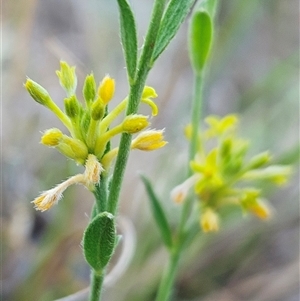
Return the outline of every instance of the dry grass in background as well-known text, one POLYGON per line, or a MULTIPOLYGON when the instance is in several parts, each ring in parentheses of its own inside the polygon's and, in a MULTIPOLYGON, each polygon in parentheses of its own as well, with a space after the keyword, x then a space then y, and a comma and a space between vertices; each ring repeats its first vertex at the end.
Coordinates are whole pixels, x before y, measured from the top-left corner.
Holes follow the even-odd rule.
MULTIPOLYGON (((71 188, 59 205, 45 213, 36 213, 30 201, 40 192, 72 174, 79 168, 58 153, 39 144, 40 131, 55 126, 62 128, 52 113, 33 102, 22 87, 27 75, 47 88, 55 100, 61 104, 64 96, 54 72, 59 66, 59 58, 77 66, 80 89, 85 75, 92 70, 99 81, 107 72, 117 81, 115 102, 119 100, 128 92, 118 30, 118 13, 115 1, 46 0, 23 0, 19 1, 3 1, 2 43, 2 178, 2 297, 2 301, 51 301, 89 286, 89 269, 82 256, 80 244, 92 205, 92 196, 80 187, 71 188)), ((251 217, 242 218, 240 211, 223 212, 226 220, 220 234, 200 236, 188 251, 176 284, 174 301, 294 301, 299 300, 299 230, 298 177, 299 87, 299 52, 298 48, 299 4, 297 0, 279 0, 251 1, 228 0, 221 1, 214 52, 205 90, 206 113, 222 115, 235 111, 241 115, 241 133, 252 141, 253 152, 269 149, 276 155, 275 160, 295 164, 295 175, 287 187, 275 191, 267 187, 267 194, 274 207, 275 217, 265 224, 251 217)), ((141 170, 156 182, 155 188, 165 202, 175 225, 177 212, 168 195, 171 188, 182 180, 181 170, 185 170, 187 145, 183 135, 183 127, 188 122, 192 84, 192 73, 188 62, 186 38, 187 24, 185 22, 178 35, 158 62, 147 83, 157 89, 160 114, 152 124, 153 129, 166 127, 167 147, 154 153, 131 153, 121 198, 120 225, 132 248, 136 234, 136 248, 133 258, 125 272, 106 285, 103 301, 142 301, 153 300, 166 256, 150 213, 145 193, 137 173, 141 170)), ((141 46, 153 0, 131 0, 138 18, 139 40, 141 46)))

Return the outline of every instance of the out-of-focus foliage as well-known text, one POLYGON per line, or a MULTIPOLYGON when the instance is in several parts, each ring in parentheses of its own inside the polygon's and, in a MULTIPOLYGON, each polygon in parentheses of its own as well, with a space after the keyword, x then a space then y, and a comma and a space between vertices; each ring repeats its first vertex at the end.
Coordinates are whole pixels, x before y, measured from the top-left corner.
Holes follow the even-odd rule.
MULTIPOLYGON (((3 300, 45 301, 59 298, 87 287, 89 280, 89 269, 82 255, 81 243, 83 230, 87 224, 93 200, 90 195, 74 187, 65 196, 64 201, 51 212, 42 215, 34 211, 30 203, 40 189, 44 190, 78 171, 57 152, 39 145, 40 131, 60 124, 51 113, 31 101, 23 87, 26 77, 41 79, 57 103, 63 105, 64 91, 57 86, 53 70, 58 69, 60 58, 76 65, 80 84, 84 81, 84 75, 93 70, 96 78, 102 78, 107 72, 116 79, 116 100, 127 93, 125 64, 119 39, 118 9, 116 1, 104 1, 54 0, 50 1, 22 0, 3 2, 2 89, 2 179, 2 292, 3 300)), ((299 177, 297 173, 299 117, 297 113, 299 104, 298 0, 284 1, 280 0, 252 1, 227 0, 220 2, 213 51, 207 75, 205 92, 205 114, 223 115, 236 112, 241 116, 242 136, 251 140, 253 154, 268 149, 275 154, 275 161, 296 165, 294 177, 287 187, 275 193, 271 187, 266 186, 267 196, 274 208, 275 216, 269 223, 258 222, 250 216, 241 221, 240 213, 231 208, 223 213, 225 227, 219 234, 199 236, 189 250, 176 283, 173 300, 223 301, 227 300, 292 301, 299 299, 298 287, 299 275, 298 266, 299 244, 298 187, 299 177)), ((155 179, 155 185, 174 221, 178 218, 178 209, 169 198, 170 189, 183 180, 182 171, 187 165, 187 146, 183 132, 184 126, 189 122, 192 74, 187 51, 187 23, 157 61, 148 83, 157 89, 160 115, 152 124, 152 128, 164 128, 168 144, 165 148, 150 155, 137 152, 131 154, 122 193, 119 222, 127 224, 113 262, 118 266, 118 257, 122 259, 127 241, 133 241, 136 233, 136 248, 133 259, 125 271, 105 284, 104 300, 140 301, 153 300, 166 255, 150 213, 144 189, 138 178, 137 170, 141 170, 151 179, 155 179)), ((138 47, 142 46, 152 1, 132 0, 132 5, 137 16, 138 47)))

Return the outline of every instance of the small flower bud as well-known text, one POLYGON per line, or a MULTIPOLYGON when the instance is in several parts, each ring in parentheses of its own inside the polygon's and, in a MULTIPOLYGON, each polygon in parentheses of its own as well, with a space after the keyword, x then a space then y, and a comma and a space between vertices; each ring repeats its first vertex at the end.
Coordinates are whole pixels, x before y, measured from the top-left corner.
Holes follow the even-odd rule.
POLYGON ((53 147, 57 146, 60 142, 63 136, 62 132, 59 129, 53 128, 48 130, 46 130, 41 139, 41 143, 47 146, 53 147))
POLYGON ((148 126, 149 124, 148 120, 148 116, 140 115, 136 114, 134 115, 130 115, 125 118, 122 124, 122 128, 124 132, 129 132, 127 133, 133 134, 138 132, 142 130, 148 126))
POLYGON ((260 195, 260 191, 255 189, 248 189, 244 191, 244 194, 241 200, 241 204, 243 209, 247 212, 249 212, 253 214, 262 219, 265 219, 269 218, 271 214, 270 209, 263 200, 259 197, 260 195))
POLYGON ((261 199, 257 199, 256 202, 255 202, 249 206, 248 210, 253 214, 257 216, 258 218, 262 219, 266 219, 270 218, 271 214, 270 208, 268 207, 266 203, 264 203, 261 199))
POLYGON ((99 87, 98 94, 102 100, 104 104, 106 104, 113 98, 115 90, 115 81, 107 75, 107 76, 104 77, 99 87))
POLYGON ((246 168, 250 170, 251 169, 256 169, 261 167, 270 161, 271 157, 270 153, 267 151, 253 157, 250 161, 246 168))
POLYGON ((201 215, 200 220, 200 224, 202 228, 203 232, 217 232, 219 229, 219 217, 218 215, 213 209, 209 208, 205 208, 203 213, 201 215))
POLYGON ((102 119, 105 113, 105 106, 100 98, 98 98, 92 105, 91 111, 91 115, 92 119, 97 120, 98 120, 102 119))
POLYGON ((75 92, 77 85, 77 78, 75 72, 75 67, 70 67, 66 62, 62 61, 60 63, 60 67, 61 67, 60 71, 56 71, 56 73, 60 81, 61 86, 64 88, 67 93, 68 96, 71 96, 75 94, 75 92))
POLYGON ((190 140, 192 136, 193 128, 191 124, 187 124, 189 125, 185 126, 184 131, 184 133, 187 139, 190 140))
POLYGON ((257 169, 248 171, 242 176, 242 179, 249 180, 260 180, 262 179, 271 181, 278 185, 282 185, 286 183, 287 179, 291 176, 292 170, 290 166, 278 165, 272 165, 274 166, 269 166, 265 168, 261 169, 257 169))
POLYGON ((87 104, 88 108, 95 99, 96 95, 96 84, 95 79, 93 74, 91 74, 87 76, 86 77, 83 88, 83 95, 86 102, 86 106, 87 104))
POLYGON ((162 147, 166 145, 168 143, 162 139, 164 139, 163 134, 163 130, 150 130, 141 133, 132 141, 131 148, 133 149, 137 149, 145 151, 149 151, 157 149, 162 147))
POLYGON ((78 117, 80 113, 80 104, 75 95, 73 95, 69 97, 64 99, 65 111, 68 117, 69 117, 72 119, 78 117))
POLYGON ((64 134, 60 142, 56 147, 61 153, 70 158, 73 159, 80 164, 84 164, 88 155, 88 151, 87 147, 81 140, 72 138, 64 134))
POLYGON ((53 102, 49 94, 46 89, 43 88, 43 87, 32 80, 28 78, 24 86, 34 100, 39 103, 47 107, 48 107, 49 104, 53 102))

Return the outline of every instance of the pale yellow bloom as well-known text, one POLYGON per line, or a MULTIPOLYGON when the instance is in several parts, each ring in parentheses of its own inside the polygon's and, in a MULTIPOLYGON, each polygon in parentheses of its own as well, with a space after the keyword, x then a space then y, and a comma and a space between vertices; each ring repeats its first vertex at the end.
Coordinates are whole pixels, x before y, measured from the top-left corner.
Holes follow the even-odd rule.
POLYGON ((47 191, 45 191, 38 197, 33 200, 32 203, 34 203, 35 207, 36 210, 45 211, 51 208, 53 205, 58 203, 58 202, 62 197, 62 193, 70 186, 74 184, 80 183, 84 183, 84 175, 80 174, 79 174, 72 177, 53 188, 47 191))
POLYGON ((209 208, 205 208, 203 213, 201 214, 200 219, 200 224, 202 228, 203 232, 215 232, 219 231, 219 219, 218 215, 213 209, 209 208))
POLYGON ((194 175, 190 177, 189 178, 179 185, 173 188, 170 194, 171 198, 175 203, 179 204, 183 202, 186 198, 190 189, 191 189, 197 180, 198 176, 196 175, 194 175))
POLYGON ((250 212, 256 216, 261 219, 267 219, 271 217, 271 211, 269 206, 264 202, 260 199, 258 199, 255 203, 251 204, 248 209, 250 212))
POLYGON ((166 145, 168 143, 162 139, 164 139, 163 134, 164 130, 148 130, 139 134, 136 138, 132 140, 131 147, 133 149, 137 149, 145 151, 151 151, 162 147, 166 145))
POLYGON ((81 184, 85 186, 89 189, 92 190, 96 184, 100 181, 100 175, 103 170, 102 166, 94 155, 89 155, 85 166, 86 168, 84 174, 78 174, 57 185, 57 186, 49 190, 45 191, 38 197, 31 202, 34 203, 36 210, 45 211, 51 208, 55 204, 57 204, 62 197, 63 192, 70 186, 76 184, 81 184))

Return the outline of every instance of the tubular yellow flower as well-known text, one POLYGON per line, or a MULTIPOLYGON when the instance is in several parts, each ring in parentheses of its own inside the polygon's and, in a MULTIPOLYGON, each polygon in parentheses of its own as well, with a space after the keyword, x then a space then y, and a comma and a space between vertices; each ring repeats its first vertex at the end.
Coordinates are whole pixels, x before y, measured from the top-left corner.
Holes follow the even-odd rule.
POLYGON ((49 209, 61 199, 64 191, 70 186, 76 184, 81 184, 85 186, 89 189, 92 190, 96 184, 100 181, 100 175, 103 170, 102 166, 94 155, 89 155, 85 167, 85 172, 82 174, 78 174, 57 185, 57 186, 47 191, 45 191, 38 197, 31 202, 34 203, 36 210, 45 211, 49 209))
POLYGON ((164 130, 149 130, 139 134, 136 138, 132 140, 131 147, 133 149, 137 149, 145 151, 151 151, 162 147, 166 145, 168 143, 162 139, 164 139, 163 134, 164 130))
POLYGON ((217 214, 213 209, 209 208, 205 208, 203 213, 201 214, 200 219, 200 224, 202 228, 203 232, 215 232, 219 231, 219 218, 217 214))
POLYGON ((141 99, 141 101, 147 104, 151 107, 152 112, 152 116, 156 116, 158 113, 158 108, 156 104, 151 100, 151 98, 155 98, 159 95, 157 95, 155 89, 151 87, 147 86, 145 86, 143 92, 141 99))
POLYGON ((149 124, 148 120, 148 116, 147 116, 135 114, 134 115, 130 115, 125 118, 122 124, 122 128, 124 132, 129 132, 127 133, 133 134, 138 132, 142 130, 148 126, 149 124))
POLYGON ((35 207, 36 210, 45 211, 49 209, 55 204, 62 198, 62 193, 71 185, 78 183, 83 183, 84 181, 84 177, 81 173, 72 177, 53 188, 47 191, 45 191, 38 197, 31 202, 34 203, 35 207))
POLYGON ((63 136, 62 132, 58 129, 57 128, 53 128, 48 130, 46 130, 41 139, 41 143, 45 145, 50 147, 54 147, 58 145, 60 142, 63 136))
POLYGON ((145 86, 143 90, 142 97, 142 99, 152 98, 156 98, 158 96, 154 88, 149 86, 145 86))
POLYGON ((270 209, 265 202, 264 203, 262 199, 256 199, 258 200, 254 203, 250 205, 249 204, 248 211, 249 211, 256 216, 261 219, 267 219, 271 217, 271 211, 270 209))
POLYGON ((115 90, 115 81, 108 75, 104 77, 99 87, 98 94, 102 100, 104 104, 106 104, 113 98, 115 90))

